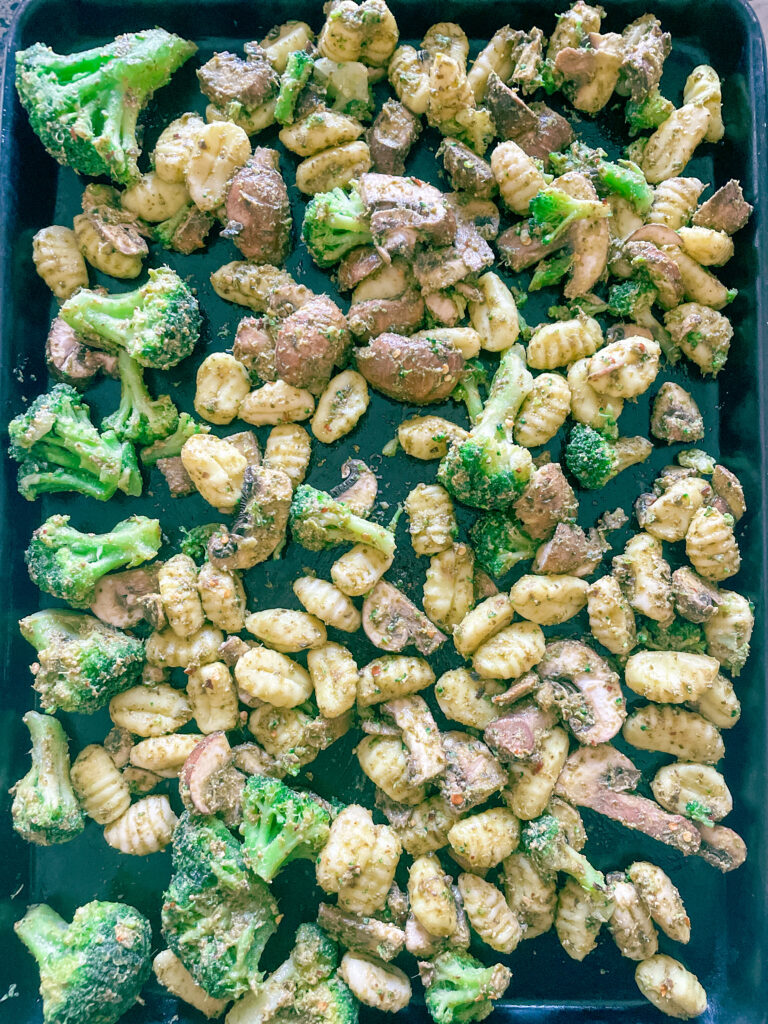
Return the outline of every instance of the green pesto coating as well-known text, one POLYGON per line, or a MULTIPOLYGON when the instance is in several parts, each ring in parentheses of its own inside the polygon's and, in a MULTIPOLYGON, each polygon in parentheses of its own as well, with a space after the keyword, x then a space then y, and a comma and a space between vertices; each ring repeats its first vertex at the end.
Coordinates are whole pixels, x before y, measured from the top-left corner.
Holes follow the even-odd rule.
POLYGON ((80 833, 84 829, 85 819, 71 785, 68 739, 59 721, 51 716, 29 711, 21 719, 29 730, 32 741, 32 765, 29 772, 13 787, 12 819, 14 830, 27 841, 46 846, 66 842, 80 833))
POLYGON ((197 300, 187 284, 169 266, 149 270, 149 281, 133 291, 103 295, 93 290, 81 289, 65 302, 60 311, 61 319, 97 346, 113 353, 123 350, 145 368, 169 369, 191 354, 200 334, 201 319, 197 300))
POLYGON ((681 619, 676 619, 667 626, 647 618, 638 628, 637 640, 639 645, 650 650, 665 651, 675 651, 706 654, 706 640, 701 626, 681 619))
POLYGON ((90 411, 76 390, 67 384, 59 383, 37 398, 9 424, 9 455, 19 463, 18 480, 19 492, 29 501, 45 493, 72 491, 102 500, 108 500, 119 489, 135 497, 141 493, 142 483, 134 450, 130 444, 123 443, 113 431, 99 432, 90 420, 90 411))
POLYGON ((477 562, 494 578, 502 577, 521 561, 532 559, 536 553, 538 542, 531 539, 508 513, 492 511, 478 518, 471 528, 470 535, 477 562))
POLYGON ((487 382, 487 375, 484 367, 478 360, 470 359, 465 362, 460 382, 450 395, 455 401, 464 403, 469 417, 472 423, 476 422, 482 412, 483 404, 479 388, 487 382))
POLYGON ((525 824, 521 834, 521 846, 531 857, 538 870, 546 876, 562 872, 569 874, 588 892, 605 890, 605 879, 601 872, 594 868, 583 854, 576 850, 569 844, 565 827, 560 820, 552 815, 546 814, 525 824))
POLYGON ((289 1016, 286 1021, 298 1021, 302 1024, 358 1024, 358 1003, 351 991, 341 978, 337 974, 306 989, 299 987, 296 996, 293 1009, 296 1016, 289 1016))
POLYGON ((608 297, 608 311, 610 315, 619 319, 630 319, 635 320, 644 310, 649 310, 656 297, 656 290, 646 276, 642 275, 610 286, 608 297))
POLYGON ((54 159, 82 174, 94 176, 106 175, 121 184, 129 184, 140 176, 137 161, 140 151, 136 136, 137 118, 155 90, 167 84, 171 76, 196 50, 195 45, 160 28, 118 36, 112 43, 63 57, 39 42, 16 54, 16 85, 21 102, 29 115, 31 126, 54 159))
POLYGON ((112 530, 103 534, 82 533, 69 525, 69 516, 53 515, 48 518, 33 534, 25 555, 30 578, 40 589, 77 607, 86 607, 91 603, 94 588, 103 575, 118 569, 135 567, 155 557, 160 549, 162 541, 159 521, 142 516, 133 516, 116 524, 112 530))
POLYGON ((420 964, 420 971, 425 984, 425 1004, 435 1024, 463 1024, 486 1019, 493 1010, 492 1000, 501 998, 508 985, 512 973, 500 963, 488 968, 469 953, 460 949, 451 949, 439 954, 433 961, 420 964))
POLYGON ((156 399, 152 398, 145 384, 142 367, 123 350, 117 355, 121 384, 121 397, 118 409, 102 421, 102 428, 111 430, 123 441, 129 441, 144 445, 166 438, 177 430, 179 423, 179 413, 169 395, 162 395, 156 399))
POLYGON ((212 817, 193 817, 186 813, 178 821, 173 838, 173 874, 162 906, 162 927, 165 940, 197 982, 215 998, 236 998, 262 979, 259 963, 265 944, 277 928, 278 907, 266 884, 249 871, 243 858, 240 843, 219 819, 212 817))
POLYGON ((317 551, 343 543, 363 543, 392 556, 395 549, 394 535, 386 528, 354 514, 347 505, 334 499, 328 493, 303 484, 296 489, 289 514, 289 523, 293 539, 308 550, 317 551))
POLYGON ((23 618, 19 624, 22 636, 36 648, 38 666, 35 672, 34 688, 40 693, 42 707, 50 712, 60 711, 90 713, 105 705, 116 694, 138 682, 145 661, 144 646, 141 641, 85 613, 60 609, 47 609, 23 618))
POLYGON ((532 460, 528 450, 513 443, 513 429, 515 416, 532 386, 532 378, 517 347, 513 346, 503 353, 492 381, 487 401, 466 439, 453 444, 439 465, 438 480, 454 498, 474 507, 488 509, 509 507, 524 488, 532 471, 532 460))
POLYGON ((242 797, 243 818, 240 830, 244 840, 243 851, 244 860, 250 869, 265 881, 271 881, 287 862, 295 859, 316 857, 327 841, 330 829, 330 815, 314 794, 295 791, 277 779, 255 775, 248 778, 242 797))
POLYGON ((368 212, 354 187, 346 191, 338 187, 328 192, 318 194, 308 203, 305 213, 302 231, 302 238, 314 261, 319 267, 328 267, 339 261, 352 248, 372 242, 368 212))
POLYGON ((114 1024, 136 1001, 151 968, 151 928, 146 918, 133 908, 121 903, 94 901, 78 909, 69 925, 46 904, 32 906, 15 926, 16 934, 36 959, 40 972, 40 990, 43 1000, 43 1024, 114 1024))

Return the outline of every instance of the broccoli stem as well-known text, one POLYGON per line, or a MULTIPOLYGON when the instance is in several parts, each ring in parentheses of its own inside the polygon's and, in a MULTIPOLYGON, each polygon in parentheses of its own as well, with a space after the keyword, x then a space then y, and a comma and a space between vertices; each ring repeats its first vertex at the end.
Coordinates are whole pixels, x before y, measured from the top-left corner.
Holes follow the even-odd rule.
POLYGON ((63 940, 69 925, 51 907, 45 904, 30 906, 25 915, 13 926, 17 935, 40 965, 56 960, 61 956, 63 940))
POLYGON ((471 432, 471 439, 482 439, 497 440, 500 433, 507 434, 511 431, 516 416, 524 400, 532 388, 533 379, 525 364, 521 346, 514 345, 503 352, 499 366, 493 378, 488 398, 471 432))
POLYGON ((569 251, 565 251, 540 262, 535 271, 528 288, 529 293, 557 284, 570 269, 573 263, 573 255, 569 251))
POLYGON ((650 210, 653 200, 653 188, 648 184, 642 171, 634 162, 627 160, 620 160, 614 163, 601 159, 597 165, 597 173, 600 181, 604 183, 609 190, 629 202, 640 216, 644 216, 650 210))
POLYGON ((67 300, 68 322, 74 329, 88 337, 90 343, 97 345, 105 340, 115 346, 115 350, 121 350, 125 342, 125 327, 122 321, 129 320, 144 299, 140 288, 130 292, 116 293, 98 296, 98 306, 94 305, 92 292, 85 290, 80 291, 67 300))
POLYGON ((19 490, 23 497, 33 500, 42 493, 56 493, 64 491, 72 491, 100 500, 108 500, 114 493, 113 483, 104 483, 97 480, 92 476, 74 471, 68 472, 40 470, 29 472, 25 463, 19 468, 19 490))

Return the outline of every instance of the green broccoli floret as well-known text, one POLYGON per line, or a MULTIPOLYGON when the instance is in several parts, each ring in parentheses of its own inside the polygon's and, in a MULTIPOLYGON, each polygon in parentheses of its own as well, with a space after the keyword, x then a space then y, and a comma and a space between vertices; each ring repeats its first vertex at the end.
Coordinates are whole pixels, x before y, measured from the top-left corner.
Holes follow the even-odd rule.
POLYGON ((150 30, 118 36, 112 43, 82 52, 61 56, 39 42, 16 54, 16 85, 21 102, 29 116, 32 127, 50 154, 61 164, 70 166, 79 173, 93 176, 106 175, 123 184, 128 184, 140 176, 137 161, 140 151, 136 136, 137 120, 154 91, 168 83, 171 76, 197 49, 195 45, 161 29, 150 30))
POLYGON ((438 480, 455 498, 474 507, 490 509, 507 507, 514 501, 529 479, 533 466, 530 451, 513 443, 514 418, 532 386, 532 377, 527 369, 519 347, 513 346, 503 352, 484 407, 467 437, 462 441, 453 444, 439 465, 438 480))
POLYGON ((473 424, 483 411, 483 403, 478 386, 487 382, 487 375, 484 367, 479 361, 470 359, 465 362, 460 382, 453 391, 451 396, 455 401, 464 403, 469 417, 473 424))
POLYGON ((335 62, 321 56, 314 63, 313 77, 326 91, 326 99, 333 110, 339 111, 360 121, 365 121, 371 117, 374 107, 374 101, 367 70, 360 62, 354 61, 335 62))
POLYGON ((355 1024, 358 1020, 358 1004, 350 989, 337 974, 330 978, 304 990, 299 988, 294 1005, 297 1020, 307 1024, 355 1024))
POLYGON ((13 828, 27 841, 46 846, 66 842, 78 835, 84 828, 85 820, 71 785, 67 737, 59 721, 51 716, 30 711, 24 715, 22 720, 29 730, 32 741, 32 768, 12 789, 14 796, 12 807, 13 828))
POLYGON ((543 244, 548 245, 555 241, 575 222, 582 219, 599 219, 611 217, 612 212, 608 204, 595 200, 578 199, 555 187, 548 187, 541 190, 531 199, 529 209, 531 226, 540 237, 543 244))
POLYGON ((706 654, 706 641, 701 626, 684 620, 675 619, 670 625, 666 626, 652 620, 646 620, 638 630, 637 639, 639 645, 651 650, 662 651, 684 651, 700 654, 706 654))
POLYGON ((312 858, 317 855, 327 840, 330 827, 330 815, 315 796, 309 793, 296 792, 277 779, 254 775, 248 779, 242 796, 242 809, 243 817, 240 832, 244 839, 243 856, 248 867, 265 881, 271 881, 286 863, 297 858, 312 858))
POLYGON ((686 803, 684 812, 686 817, 692 820, 697 821, 709 827, 713 827, 716 823, 712 816, 712 809, 701 802, 696 800, 691 800, 686 803))
POLYGON ((142 367, 123 350, 118 354, 118 364, 121 382, 121 400, 117 410, 103 420, 102 427, 113 431, 123 441, 130 441, 145 445, 149 445, 174 433, 179 426, 179 413, 170 397, 164 394, 153 400, 145 384, 142 367))
POLYGON ((646 459, 652 450, 652 446, 648 440, 640 436, 610 440, 592 427, 577 423, 572 430, 565 451, 565 465, 581 486, 586 489, 599 489, 625 469, 646 459))
POLYGON ((46 904, 31 906, 23 918, 14 925, 15 932, 37 961, 39 970, 44 1024, 113 1024, 135 1003, 150 972, 152 935, 149 921, 133 907, 120 903, 93 901, 78 909, 70 925, 46 904))
POLYGON ((647 278, 641 276, 611 285, 608 295, 608 311, 610 315, 618 318, 634 320, 645 310, 651 307, 656 297, 656 290, 647 278))
POLYGON ((224 523, 206 523, 190 528, 181 527, 182 537, 179 547, 181 552, 194 560, 197 564, 201 564, 208 560, 208 542, 210 537, 224 529, 224 523))
POLYGON ((34 532, 25 556, 30 578, 40 589, 77 607, 84 607, 90 604, 95 586, 106 573, 123 568, 133 568, 155 557, 159 551, 162 541, 159 521, 142 516, 133 516, 116 524, 112 530, 104 534, 83 533, 68 525, 70 516, 52 515, 34 532))
POLYGON ((289 515, 289 524, 293 538, 307 550, 318 551, 343 543, 362 543, 373 547, 387 555, 393 555, 395 550, 395 537, 389 530, 357 515, 345 504, 336 500, 326 492, 318 490, 302 483, 295 491, 289 515))
POLYGON ((236 998, 263 980, 258 964, 265 945, 277 927, 278 908, 267 885, 248 870, 238 841, 218 818, 192 816, 185 812, 177 823, 173 838, 173 875, 162 906, 162 931, 168 944, 197 982, 214 998, 236 998))
POLYGON ((339 954, 337 944, 315 923, 304 923, 297 930, 295 944, 290 957, 301 983, 308 986, 313 986, 330 977, 339 965, 339 954))
POLYGON ((547 259, 541 260, 537 266, 528 288, 528 292, 534 292, 543 288, 556 285, 570 270, 573 264, 573 254, 566 250, 547 259))
POLYGON ((653 189, 648 183, 640 167, 631 160, 608 161, 606 152, 601 148, 594 148, 576 140, 566 151, 550 154, 550 165, 557 174, 563 174, 569 171, 577 171, 587 175, 601 198, 613 193, 630 202, 639 215, 644 216, 650 209, 653 199, 653 189))
POLYGON ((636 135, 639 131, 654 129, 660 126, 675 110, 674 103, 662 96, 656 87, 640 101, 629 100, 625 109, 625 118, 630 130, 630 135, 636 135))
POLYGON ((102 500, 108 500, 119 489, 132 496, 141 494, 142 482, 134 450, 130 444, 122 443, 113 431, 99 432, 91 421, 89 409, 75 389, 67 384, 60 383, 35 399, 26 410, 11 421, 8 428, 10 440, 9 455, 19 463, 18 486, 22 496, 31 501, 45 493, 72 491, 102 500))
POLYGON ((470 531, 471 541, 478 563, 495 578, 499 578, 511 570, 518 562, 534 558, 539 542, 530 539, 509 514, 497 511, 488 513, 478 518, 470 531))
POLYGON ((186 441, 193 435, 210 432, 210 427, 206 424, 196 421, 192 416, 185 412, 180 412, 178 419, 178 423, 174 431, 169 435, 142 449, 140 453, 141 461, 146 465, 155 465, 159 459, 170 458, 179 456, 186 441))
POLYGON ((198 303, 187 284, 169 266, 149 270, 149 281, 134 291, 104 295, 88 289, 81 289, 61 306, 60 316, 66 323, 96 346, 115 353, 123 350, 145 368, 170 369, 191 353, 199 337, 201 321, 198 303))
POLYGON ((425 988, 425 1004, 435 1024, 463 1024, 486 1019, 493 1010, 492 1000, 500 999, 508 987, 511 976, 509 969, 500 963, 488 968, 469 953, 461 949, 449 949, 436 957, 431 961, 419 963, 419 972, 425 988))
POLYGON ((545 814, 540 817, 525 824, 521 834, 521 845, 531 857, 537 869, 545 875, 560 872, 569 873, 586 891, 605 890, 605 880, 603 874, 592 866, 585 856, 569 844, 566 830, 562 822, 552 815, 545 814))
POLYGON ((286 66, 280 81, 280 87, 275 107, 275 119, 282 125, 292 124, 295 118, 294 113, 297 101, 312 73, 314 62, 314 58, 304 50, 298 50, 289 54, 286 66))
POLYGON ((306 208, 302 231, 302 237, 315 263, 320 267, 328 267, 339 261, 346 252, 357 246, 370 243, 372 239, 368 213, 357 191, 352 186, 348 191, 338 188, 314 196, 306 208))
POLYGON ((138 682, 145 661, 144 646, 140 640, 102 622, 91 615, 62 609, 46 609, 28 616, 19 622, 21 635, 36 648, 38 661, 32 670, 35 675, 34 689, 40 693, 42 707, 49 712, 60 711, 90 713, 105 705, 116 694, 138 682))

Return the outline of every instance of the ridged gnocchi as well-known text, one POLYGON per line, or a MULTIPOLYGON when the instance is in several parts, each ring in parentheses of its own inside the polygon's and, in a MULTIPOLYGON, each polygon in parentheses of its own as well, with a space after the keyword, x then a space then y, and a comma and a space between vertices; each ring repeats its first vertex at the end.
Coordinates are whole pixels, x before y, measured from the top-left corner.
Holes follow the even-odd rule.
POLYGON ((87 288, 89 283, 87 267, 79 246, 75 232, 64 226, 56 225, 41 229, 33 236, 32 255, 36 271, 57 298, 62 300, 70 297, 80 288, 87 288))
POLYGON ((594 318, 582 316, 577 318, 542 325, 535 330, 528 343, 527 352, 528 365, 534 369, 551 370, 593 355, 603 344, 603 335, 599 324, 594 318))
POLYGON ((509 953, 516 948, 522 937, 522 930, 519 920, 507 903, 501 891, 492 884, 473 874, 464 873, 459 876, 458 883, 466 914, 473 929, 482 941, 498 952, 509 953))
POLYGON ((503 798, 508 808, 521 820, 532 820, 543 813, 552 796, 555 786, 568 754, 569 742, 567 732, 556 726, 541 738, 535 761, 515 761, 509 768, 509 783, 503 792, 503 798))
POLYGON ((428 662, 421 658, 402 655, 383 655, 364 666, 360 671, 358 683, 357 703, 359 707, 368 707, 398 697, 406 696, 419 691, 434 683, 435 675, 428 662))
POLYGON ((392 564, 394 557, 368 545, 356 544, 336 560, 331 567, 331 577, 338 590, 350 597, 362 596, 371 590, 392 564))
POLYGON ((170 628, 151 634, 146 645, 147 664, 165 668, 182 668, 191 671, 200 666, 217 660, 219 648, 225 638, 222 631, 210 625, 204 625, 198 632, 186 639, 179 638, 170 628))
POLYGON ((265 446, 263 463, 266 467, 282 471, 288 476, 294 488, 304 481, 311 457, 311 438, 305 429, 298 424, 283 424, 274 427, 270 432, 265 446))
POLYGON ((493 352, 505 350, 517 341, 520 330, 519 320, 516 302, 512 293, 497 274, 490 272, 480 276, 477 282, 477 287, 482 295, 482 300, 469 300, 468 307, 472 325, 480 337, 481 345, 484 350, 493 352))
POLYGON ((615 577, 611 575, 606 575, 594 581, 587 590, 587 607, 591 634, 612 654, 626 656, 637 645, 637 632, 634 614, 615 577))
POLYGON ((640 749, 659 751, 672 755, 681 760, 711 764, 717 763, 724 756, 724 745, 719 730, 700 714, 670 705, 656 705, 650 704, 633 710, 627 718, 622 729, 622 735, 627 742, 640 749))
POLYGON ((509 598, 513 609, 521 618, 543 625, 555 625, 566 621, 576 615, 586 604, 589 585, 585 580, 575 576, 550 574, 545 576, 533 575, 525 575, 516 581, 510 591, 509 598))
POLYGON ((173 732, 182 727, 192 718, 192 710, 186 694, 183 690, 178 690, 166 683, 161 683, 153 686, 143 685, 130 688, 114 696, 110 702, 109 713, 112 720, 115 725, 141 737, 159 736, 173 732))
POLYGON ((515 142, 510 140, 497 145, 491 154, 490 161, 494 176, 498 184, 500 195, 505 205, 514 213, 521 215, 528 215, 530 201, 538 192, 546 187, 546 179, 534 160, 515 142))
POLYGON ((211 434, 195 434, 185 442, 181 452, 181 459, 185 469, 203 498, 214 507, 223 511, 232 511, 238 503, 241 495, 245 470, 248 464, 246 457, 236 448, 224 439, 211 434))
POLYGON ((369 735, 364 737, 355 750, 361 770, 371 781, 391 799, 399 803, 417 805, 425 799, 425 789, 423 785, 416 785, 411 781, 407 749, 401 739, 396 736, 369 735))
POLYGON ((532 622, 511 623, 480 646, 475 652, 472 659, 473 668, 481 677, 489 679, 517 679, 539 662, 543 656, 545 647, 545 638, 540 626, 532 622))
POLYGON ((344 187, 371 169, 372 161, 369 146, 363 141, 357 140, 338 145, 306 158, 296 167, 296 186, 304 195, 312 195, 344 187))
POLYGON ((127 782, 104 747, 93 744, 84 748, 73 762, 71 769, 72 786, 83 809, 87 815, 99 824, 105 825, 121 816, 130 806, 130 792, 127 782))
POLYGON ((303 667, 285 655, 268 648, 258 647, 244 652, 235 664, 234 673, 242 701, 262 701, 279 708, 293 708, 305 702, 312 695, 312 686, 309 674, 303 667))
POLYGON ((463 819, 454 824, 448 834, 448 843, 471 871, 487 869, 497 866, 516 849, 519 841, 519 821, 509 809, 499 807, 479 812, 463 819))
POLYGON ((360 628, 362 620, 360 612, 349 597, 341 592, 334 584, 316 577, 305 576, 293 581, 293 592, 309 613, 327 625, 345 632, 355 632, 360 628))
POLYGON ((143 856, 163 850, 171 840, 177 820, 166 795, 149 795, 135 802, 118 818, 106 826, 104 830, 105 839, 110 846, 125 854, 137 856, 143 856))
POLYGON ((532 389, 525 398, 515 419, 514 438, 517 443, 529 448, 545 444, 554 437, 566 421, 571 409, 571 391, 567 380, 558 373, 542 373, 534 377, 532 389))
POLYGON ((309 391, 295 387, 282 380, 268 382, 247 394, 241 401, 238 414, 245 421, 255 426, 274 425, 303 421, 311 417, 315 408, 315 399, 309 391))
POLYGON ((198 146, 198 140, 205 126, 203 119, 197 113, 186 113, 170 123, 159 136, 151 158, 157 176, 163 181, 173 184, 184 184, 188 166, 198 146))
POLYGON ((276 651, 287 654, 294 653, 319 647, 326 643, 327 637, 325 626, 316 616, 290 609, 272 608, 250 614, 245 621, 245 628, 261 642, 276 651))
POLYGON ((710 119, 704 137, 705 141, 712 143, 720 142, 724 134, 724 127, 722 115, 722 95, 720 78, 714 68, 708 65, 697 65, 689 75, 685 83, 683 93, 683 103, 701 107, 710 113, 710 119))
POLYGON ((175 733, 144 739, 135 744, 130 753, 130 763, 136 767, 150 771, 164 778, 173 778, 178 776, 185 761, 194 748, 204 737, 199 734, 185 734, 175 733))
POLYGON ((244 628, 246 607, 246 595, 240 574, 236 570, 230 571, 218 567, 207 561, 200 567, 197 577, 197 586, 206 619, 226 633, 238 633, 244 628))
POLYGON ((341 645, 333 642, 328 642, 309 651, 307 657, 307 665, 315 693, 315 698, 321 714, 328 718, 335 718, 352 708, 356 702, 359 673, 357 665, 351 653, 341 645))
POLYGON ((698 509, 692 519, 685 537, 686 553, 694 569, 702 576, 712 581, 719 582, 734 575, 739 571, 741 560, 738 544, 734 536, 733 517, 712 507, 698 509))
POLYGON ((468 545, 454 543, 451 547, 432 556, 426 575, 426 579, 423 590, 423 605, 425 613, 436 625, 449 631, 463 620, 474 603, 474 553, 468 545))
POLYGON ((158 588, 169 627, 180 638, 187 639, 200 630, 205 622, 205 617, 197 585, 197 566, 192 558, 183 554, 175 554, 163 564, 158 573, 158 588))
POLYGON ((223 352, 216 352, 206 357, 200 365, 197 372, 194 406, 197 413, 206 421, 221 425, 229 424, 238 415, 240 404, 251 389, 250 377, 244 365, 230 354, 223 352))
POLYGON ((468 669, 462 668, 447 671, 436 681, 434 691, 437 702, 445 717, 461 724, 482 730, 501 713, 493 703, 492 697, 504 690, 503 684, 497 681, 481 679, 468 669))
POLYGON ((465 429, 449 421, 435 415, 426 415, 405 420, 398 426, 398 441, 407 455, 425 461, 444 457, 447 453, 451 443, 463 441, 469 435, 465 429))
POLYGON ((198 730, 205 735, 220 731, 225 732, 235 729, 240 722, 240 715, 237 690, 228 667, 222 661, 215 661, 195 669, 188 675, 187 695, 198 730))
POLYGON ((331 444, 352 431, 366 411, 370 400, 366 380, 355 370, 346 370, 331 379, 319 399, 311 424, 313 434, 322 443, 331 444))
POLYGON ((163 180, 155 170, 143 175, 133 184, 122 193, 120 200, 121 207, 147 223, 159 223, 173 217, 191 199, 183 182, 171 182, 163 180))

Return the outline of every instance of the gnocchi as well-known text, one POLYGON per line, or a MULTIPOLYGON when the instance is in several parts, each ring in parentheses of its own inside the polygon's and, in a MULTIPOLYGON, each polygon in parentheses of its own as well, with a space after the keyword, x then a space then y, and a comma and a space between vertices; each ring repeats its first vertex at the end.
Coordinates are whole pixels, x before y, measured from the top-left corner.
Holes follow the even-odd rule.
POLYGON ((282 471, 289 477, 291 484, 294 488, 304 481, 311 457, 311 440, 306 430, 298 424, 290 423, 276 426, 271 430, 265 446, 263 464, 269 468, 282 471))
POLYGON ((463 620, 474 603, 474 555, 471 548, 464 544, 453 544, 450 548, 432 556, 426 575, 426 580, 423 590, 423 605, 425 613, 436 625, 449 631, 463 620))
POLYGON ((32 249, 33 260, 36 271, 57 298, 62 300, 70 297, 80 288, 87 288, 89 283, 87 268, 75 232, 64 226, 57 225, 44 228, 37 232, 33 238, 32 249))
POLYGON ((245 702, 254 701, 263 701, 279 708, 293 708, 305 702, 312 695, 312 686, 309 674, 303 667, 285 655, 268 648, 257 647, 244 652, 235 664, 234 673, 241 697, 245 702))
POLYGON ((293 581, 293 592, 310 614, 316 617, 323 623, 344 632, 354 633, 360 628, 362 621, 361 614, 349 597, 341 592, 334 584, 318 578, 306 576, 293 581))
POLYGON ((246 163, 251 155, 251 145, 247 134, 242 128, 228 121, 215 121, 201 127, 195 132, 190 155, 185 168, 185 182, 192 201, 201 211, 215 211, 225 200, 228 183, 236 171, 246 163))
POLYGON ((468 306, 471 323, 480 338, 481 347, 487 351, 501 351, 516 343, 519 335, 520 327, 516 302, 510 290, 496 273, 488 272, 478 278, 477 287, 483 297, 479 300, 470 300, 468 306))
POLYGON ((592 356, 603 344, 604 339, 599 323, 593 318, 582 316, 577 318, 544 325, 535 330, 528 344, 527 351, 528 365, 535 369, 550 370, 573 363, 586 357, 592 356))
POLYGON ((198 114, 186 113, 179 118, 171 122, 160 135, 152 155, 152 162, 158 178, 170 184, 184 184, 188 166, 198 146, 198 140, 205 126, 203 119, 198 114))
POLYGON ((230 571, 216 567, 207 560, 200 568, 197 575, 197 585, 205 618, 215 626, 230 634, 241 632, 245 623, 246 595, 240 574, 236 571, 230 571))
POLYGON ((197 585, 197 567, 192 558, 182 553, 173 556, 162 565, 158 573, 158 588, 169 627, 180 638, 187 639, 200 630, 205 622, 205 617, 197 585))
POLYGON ((371 169, 372 163, 369 147, 365 142, 358 140, 338 145, 306 158, 296 167, 296 186, 305 196, 330 191, 335 188, 342 188, 371 169))
POLYGON ((511 623, 486 641, 475 651, 472 661, 473 668, 484 679, 514 679, 521 676, 541 660, 544 654, 545 644, 544 634, 538 624, 531 622, 511 623))
POLYGON ((189 195, 183 182, 165 182, 155 170, 143 175, 132 185, 121 194, 120 206, 148 224, 159 223, 174 217, 189 200, 189 195))
POLYGON ((465 440, 469 433, 459 426, 438 416, 428 415, 405 420, 398 426, 398 440, 403 449, 409 456, 425 461, 441 458, 446 455, 451 443, 465 440))
POLYGON ((719 664, 716 659, 707 656, 685 652, 667 651, 644 651, 630 655, 625 666, 625 683, 630 689, 644 697, 659 703, 677 704, 696 699, 713 684, 719 670, 719 664))
POLYGON ((459 876, 458 883, 466 914, 472 927, 482 941, 498 952, 509 953, 516 948, 522 937, 522 930, 519 920, 508 905, 501 891, 492 884, 473 874, 464 873, 459 876))
POLYGON ((282 424, 308 420, 315 410, 315 399, 309 391, 295 387, 282 380, 266 383, 246 395, 241 402, 238 414, 244 421, 257 426, 282 424))
POLYGON ((398 697, 406 696, 419 691, 434 683, 435 676, 428 662, 421 658, 402 655, 383 655, 364 666, 361 670, 358 681, 357 701, 359 708, 368 707, 398 697))
POLYGON ((571 391, 567 380, 559 374, 551 373, 542 373, 534 377, 532 389, 525 398, 515 420, 514 437, 517 443, 529 448, 545 444, 555 436, 565 422, 571 409, 571 391))
POLYGON ((195 434, 184 443, 181 453, 182 463, 198 491, 209 504, 223 511, 232 511, 239 502, 242 491, 244 474, 248 462, 245 456, 229 442, 212 434, 195 434))
POLYGON ((199 734, 184 734, 176 733, 143 739, 132 748, 130 755, 130 763, 136 767, 150 771, 164 778, 172 778, 177 777, 185 761, 194 748, 204 737, 199 734))
POLYGON ((110 699, 109 713, 114 725, 144 738, 168 734, 184 726, 192 717, 192 709, 184 691, 178 690, 166 683, 162 683, 152 686, 142 685, 130 688, 110 699))
POLYGON ((178 819, 171 808, 167 795, 149 795, 132 804, 119 818, 105 826, 104 835, 107 844, 125 854, 137 856, 144 856, 163 850, 171 840, 176 823, 178 819))
POLYGON ((310 650, 307 656, 307 665, 315 693, 315 698, 321 714, 328 718, 335 718, 352 708, 356 702, 359 673, 358 667, 351 653, 341 645, 332 642, 328 642, 310 650))
POLYGON ((511 212, 523 216, 528 214, 530 200, 541 190, 546 187, 546 179, 534 160, 514 141, 509 140, 498 144, 492 152, 490 160, 492 170, 499 187, 500 197, 511 212))
POLYGON ((448 834, 448 842, 455 853, 461 857, 471 871, 487 869, 497 866, 517 848, 519 837, 519 821, 511 811, 505 808, 492 808, 465 818, 453 825, 448 834))
POLYGON ((355 750, 361 770, 371 781, 391 799, 399 803, 416 805, 425 800, 425 789, 423 785, 415 785, 411 782, 407 749, 399 737, 371 735, 364 737, 355 750))
POLYGON ((240 724, 240 716, 237 690, 228 667, 222 661, 215 661, 196 669, 189 674, 187 686, 187 694, 197 728, 205 735, 220 731, 225 732, 235 729, 240 724))
POLYGON ((731 514, 724 514, 714 507, 698 508, 692 519, 685 537, 686 553, 694 569, 702 576, 709 580, 720 582, 736 574, 740 570, 741 558, 733 528, 734 522, 731 514))
POLYGON ((590 584, 587 591, 587 606, 591 634, 612 654, 626 656, 637 645, 637 635, 635 618, 631 607, 622 592, 618 582, 614 576, 606 575, 590 584))
POLYGON ((419 483, 407 496, 404 507, 409 520, 409 531, 414 551, 417 555, 433 555, 451 548, 458 530, 452 499, 446 490, 440 485, 419 483))
POLYGON ((362 596, 368 593, 390 567, 395 555, 387 554, 366 544, 356 544, 336 560, 331 567, 331 579, 341 593, 350 597, 362 596))
POLYGON ((105 825, 121 816, 130 806, 130 792, 127 782, 104 747, 93 744, 83 749, 72 764, 71 771, 72 786, 83 809, 87 815, 99 824, 105 825))
POLYGON ((325 627, 321 621, 313 615, 288 609, 272 608, 260 612, 250 613, 245 622, 245 628, 265 645, 281 653, 295 653, 324 645, 327 639, 325 627))
POLYGON ((206 357, 200 365, 197 372, 194 408, 203 419, 214 424, 225 425, 237 417, 241 402, 251 390, 250 377, 244 365, 230 354, 218 351, 206 357))
POLYGON ((346 370, 331 379, 319 399, 311 424, 314 436, 323 443, 330 444, 351 432, 365 412, 369 403, 369 397, 367 383, 361 374, 353 370, 346 370))
POLYGON ((700 1016, 707 1010, 707 994, 696 977, 673 958, 663 954, 657 954, 639 963, 635 973, 635 980, 642 994, 658 1009, 667 1015, 680 1019, 688 1019, 700 1016))
POLYGON ((509 598, 513 609, 521 618, 543 625, 553 625, 562 623, 575 616, 587 603, 588 583, 579 577, 553 574, 547 576, 525 575, 516 581, 510 591, 509 598))
POLYGON ((428 933, 439 938, 448 938, 456 932, 458 925, 457 910, 450 887, 451 877, 446 876, 435 853, 426 853, 415 858, 409 869, 408 892, 410 909, 416 919, 428 933))
POLYGON ((724 745, 719 730, 700 714, 670 705, 647 705, 634 709, 628 716, 622 729, 622 735, 627 742, 640 749, 659 751, 670 754, 681 760, 711 764, 717 763, 724 755, 724 745))

